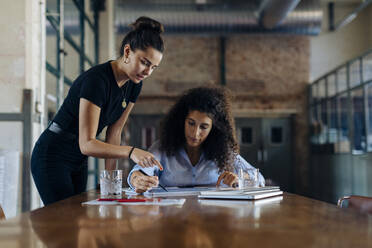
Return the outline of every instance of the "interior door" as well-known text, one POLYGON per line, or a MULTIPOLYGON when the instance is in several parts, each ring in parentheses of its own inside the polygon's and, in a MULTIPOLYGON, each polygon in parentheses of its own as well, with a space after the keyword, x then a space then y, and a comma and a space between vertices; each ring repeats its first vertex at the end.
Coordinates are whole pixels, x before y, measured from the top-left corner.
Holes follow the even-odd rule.
POLYGON ((266 179, 270 179, 273 183, 279 185, 284 191, 292 191, 292 162, 291 127, 291 118, 238 118, 234 121, 236 122, 237 135, 240 146, 240 153, 248 162, 260 170, 266 179))
POLYGON ((236 118, 235 121, 237 134, 237 138, 240 146, 240 155, 244 158, 251 164, 257 168, 261 169, 262 154, 260 151, 260 147, 262 146, 261 123, 261 119, 255 118, 236 118))
POLYGON ((146 150, 157 140, 159 139, 160 123, 163 117, 162 115, 131 115, 129 123, 130 139, 130 145, 146 150))

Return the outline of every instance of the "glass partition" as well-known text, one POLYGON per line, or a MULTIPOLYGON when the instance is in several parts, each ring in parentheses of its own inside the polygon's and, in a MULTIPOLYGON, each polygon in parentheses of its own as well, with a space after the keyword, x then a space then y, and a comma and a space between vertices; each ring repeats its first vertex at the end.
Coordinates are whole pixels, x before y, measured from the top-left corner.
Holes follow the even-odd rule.
POLYGON ((311 89, 312 100, 309 102, 313 103, 317 102, 319 98, 318 89, 318 84, 316 83, 314 83, 311 89))
POLYGON ((353 128, 354 126, 353 135, 353 152, 354 154, 363 153, 366 149, 365 115, 364 109, 364 105, 363 88, 359 88, 355 90, 354 89, 351 93, 352 107, 353 113, 352 111, 353 128))
POLYGON ((311 151, 343 153, 362 154, 366 152, 372 151, 372 49, 361 56, 350 61, 333 70, 329 73, 323 76, 310 85, 310 97, 309 101, 310 123, 310 143, 319 146, 311 151))
POLYGON ((337 80, 338 92, 341 92, 346 90, 347 88, 347 70, 345 66, 341 68, 337 71, 337 80))
POLYGON ((372 80, 372 52, 363 57, 363 81, 368 81, 372 80))
POLYGON ((368 126, 367 143, 368 143, 367 147, 367 151, 372 151, 372 84, 369 84, 367 87, 367 93, 366 91, 367 98, 367 102, 368 108, 367 106, 368 112, 368 121, 367 119, 368 126))
POLYGON ((338 113, 337 102, 337 98, 334 97, 329 100, 329 108, 330 106, 329 112, 330 110, 330 116, 329 121, 330 119, 329 128, 329 133, 328 135, 329 139, 329 143, 330 143, 334 144, 338 142, 338 138, 340 130, 339 131, 338 118, 338 113))
POLYGON ((340 115, 339 120, 339 127, 340 125, 339 135, 338 152, 341 153, 346 153, 350 152, 350 148, 349 131, 350 131, 349 124, 348 111, 349 113, 349 103, 348 94, 347 92, 343 94, 342 94, 337 97, 337 103, 339 107, 339 111, 340 115))
POLYGON ((360 61, 359 59, 354 61, 350 64, 350 88, 352 88, 359 85, 361 83, 361 79, 360 74, 361 76, 360 65, 360 61))
POLYGON ((327 96, 330 97, 334 96, 335 95, 337 91, 336 90, 336 78, 335 74, 332 74, 327 77, 327 96))

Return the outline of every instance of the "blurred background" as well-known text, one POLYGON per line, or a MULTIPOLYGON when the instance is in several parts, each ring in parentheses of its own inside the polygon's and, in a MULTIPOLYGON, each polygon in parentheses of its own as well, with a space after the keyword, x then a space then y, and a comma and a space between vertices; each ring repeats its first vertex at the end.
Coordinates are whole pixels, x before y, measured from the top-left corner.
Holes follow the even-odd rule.
MULTIPOLYGON (((120 44, 130 24, 140 16, 152 17, 165 25, 164 39, 166 48, 161 66, 144 83, 142 92, 134 108, 122 137, 122 144, 129 144, 146 149, 159 137, 159 123, 179 94, 187 89, 203 85, 218 85, 230 89, 234 95, 233 110, 242 156, 261 171, 263 175, 286 191, 333 203, 341 196, 348 194, 371 195, 372 157, 369 153, 372 149, 372 5, 370 0, 250 0, 54 0, 16 0, 1 7, 0 87, 0 202, 8 218, 42 205, 30 173, 30 155, 35 141, 55 114, 76 77, 92 66, 117 58, 120 44)), ((89 158, 88 190, 95 188, 98 182, 98 171, 103 168, 103 160, 89 158)), ((128 173, 132 165, 128 160, 118 160, 118 167, 128 173)), ((106 137, 103 131, 100 140, 106 137)))

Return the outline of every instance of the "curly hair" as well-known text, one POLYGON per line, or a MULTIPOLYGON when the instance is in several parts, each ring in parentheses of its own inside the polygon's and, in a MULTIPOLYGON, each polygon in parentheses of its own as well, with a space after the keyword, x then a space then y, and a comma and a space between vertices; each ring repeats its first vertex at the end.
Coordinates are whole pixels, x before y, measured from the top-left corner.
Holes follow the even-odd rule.
POLYGON ((174 155, 180 148, 185 146, 186 141, 185 136, 185 119, 190 112, 195 110, 206 114, 212 119, 212 128, 207 138, 202 144, 202 149, 207 159, 214 161, 217 165, 220 172, 224 170, 232 171, 232 163, 235 157, 239 152, 239 147, 236 138, 234 121, 231 112, 231 96, 225 89, 214 87, 200 87, 191 89, 185 92, 171 109, 162 121, 161 125, 160 140, 160 150, 165 152, 169 156, 174 155))

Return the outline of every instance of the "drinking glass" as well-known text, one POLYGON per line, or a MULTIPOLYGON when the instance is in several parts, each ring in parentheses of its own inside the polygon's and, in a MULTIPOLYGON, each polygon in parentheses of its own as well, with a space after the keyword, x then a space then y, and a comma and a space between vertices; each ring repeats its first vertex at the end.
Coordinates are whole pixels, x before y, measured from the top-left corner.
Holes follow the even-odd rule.
POLYGON ((121 197, 122 193, 122 170, 102 170, 100 173, 100 190, 101 198, 117 198, 121 197))
POLYGON ((249 187, 259 187, 259 169, 255 168, 248 168, 240 167, 238 173, 239 171, 238 175, 239 189, 243 189, 249 187))

